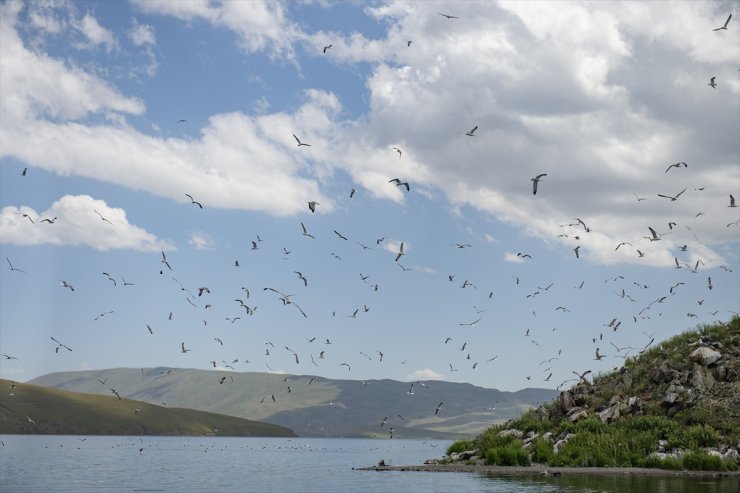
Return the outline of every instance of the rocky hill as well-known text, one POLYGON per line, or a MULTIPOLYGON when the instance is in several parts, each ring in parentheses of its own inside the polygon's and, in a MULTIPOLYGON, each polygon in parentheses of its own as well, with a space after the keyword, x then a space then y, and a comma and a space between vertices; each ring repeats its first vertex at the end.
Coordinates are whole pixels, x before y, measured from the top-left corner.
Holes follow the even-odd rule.
POLYGON ((507 423, 490 428, 472 440, 456 442, 450 449, 446 460, 482 462, 503 465, 526 465, 533 462, 551 465, 634 467, 656 467, 674 469, 737 469, 740 444, 740 318, 736 316, 727 323, 720 323, 680 334, 632 358, 627 358, 623 367, 589 380, 590 372, 576 378, 576 383, 569 389, 560 393, 553 402, 538 407, 507 423))

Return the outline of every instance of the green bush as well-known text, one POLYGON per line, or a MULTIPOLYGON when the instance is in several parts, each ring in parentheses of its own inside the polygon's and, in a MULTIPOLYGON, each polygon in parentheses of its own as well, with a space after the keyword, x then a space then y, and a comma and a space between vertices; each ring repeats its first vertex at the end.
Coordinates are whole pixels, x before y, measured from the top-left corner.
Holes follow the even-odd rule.
POLYGON ((447 449, 447 455, 451 455, 453 453, 458 453, 469 450, 473 449, 473 444, 472 440, 468 439, 464 439, 462 440, 458 440, 452 443, 447 449))
POLYGON ((508 446, 491 448, 486 451, 485 458, 485 464, 489 465, 512 466, 526 466, 530 465, 529 455, 521 446, 521 442, 514 442, 508 446))
POLYGON ((644 458, 639 464, 639 467, 650 468, 673 470, 682 470, 683 468, 682 460, 674 457, 666 457, 664 460, 654 456, 644 458))
POLYGON ((538 437, 531 441, 530 449, 532 452, 531 460, 535 463, 542 464, 549 464, 554 455, 551 444, 547 441, 540 437, 538 437))
POLYGON ((690 451, 682 456, 682 464, 684 469, 691 470, 723 470, 723 463, 721 458, 698 451, 690 451))

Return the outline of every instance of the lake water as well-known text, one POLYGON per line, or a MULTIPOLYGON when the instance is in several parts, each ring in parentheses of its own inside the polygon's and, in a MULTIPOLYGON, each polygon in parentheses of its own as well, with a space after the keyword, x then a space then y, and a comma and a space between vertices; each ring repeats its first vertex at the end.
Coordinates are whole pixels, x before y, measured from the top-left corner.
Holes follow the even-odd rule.
POLYGON ((61 492, 245 492, 268 493, 299 492, 336 493, 523 492, 593 492, 737 493, 740 489, 740 480, 656 478, 497 478, 465 473, 358 471, 351 468, 373 465, 381 459, 392 465, 414 465, 443 455, 450 441, 293 438, 157 437, 41 436, 0 435, 4 445, 0 446, 0 490, 4 493, 61 492))

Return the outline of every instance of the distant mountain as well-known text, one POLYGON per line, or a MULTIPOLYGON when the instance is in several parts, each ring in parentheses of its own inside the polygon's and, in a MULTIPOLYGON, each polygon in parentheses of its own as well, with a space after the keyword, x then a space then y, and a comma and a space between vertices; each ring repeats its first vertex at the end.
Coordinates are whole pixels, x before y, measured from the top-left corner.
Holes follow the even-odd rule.
POLYGON ((503 422, 557 395, 555 390, 530 388, 514 392, 504 392, 461 383, 438 381, 404 382, 390 380, 335 380, 305 375, 284 375, 265 373, 249 373, 169 368, 131 369, 130 368, 55 373, 42 376, 28 383, 88 393, 110 394, 109 387, 114 387, 122 396, 155 404, 195 409, 273 423, 290 428, 302 436, 389 436, 391 426, 395 437, 452 438, 474 434, 494 424, 503 422), (441 401, 442 406, 435 412, 441 401))
POLYGON ((154 435, 208 435, 231 436, 296 436, 292 431, 284 427, 235 417, 189 409, 164 407, 127 399, 118 399, 107 387, 108 395, 87 394, 4 380, 0 380, 0 434, 154 435))

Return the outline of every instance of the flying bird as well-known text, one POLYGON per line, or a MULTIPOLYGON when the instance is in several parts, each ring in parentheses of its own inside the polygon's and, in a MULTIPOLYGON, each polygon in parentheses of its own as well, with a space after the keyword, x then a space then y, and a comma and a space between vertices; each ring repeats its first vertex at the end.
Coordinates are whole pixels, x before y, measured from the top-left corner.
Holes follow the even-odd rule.
POLYGON ((399 157, 399 159, 401 158, 402 154, 402 153, 401 149, 397 147, 393 147, 394 150, 398 153, 399 157))
POLYGON ((197 205, 200 209, 203 209, 203 207, 201 203, 197 201, 195 201, 191 195, 186 193, 185 196, 189 198, 191 200, 191 204, 197 205))
POLYGON ((671 196, 660 194, 656 194, 660 197, 667 198, 671 200, 672 201, 676 201, 686 190, 686 188, 683 189, 683 190, 676 195, 675 196, 671 196))
POLYGON ((103 220, 101 221, 109 222, 107 223, 112 224, 111 221, 110 221, 100 214, 97 210, 93 209, 93 213, 94 212, 103 220))
POLYGON ((333 45, 331 44, 328 45, 323 47, 323 52, 324 54, 328 51, 326 50, 333 48, 333 45))
POLYGON ((474 135, 475 132, 478 128, 477 124, 476 126, 472 128, 472 129, 465 133, 465 135, 472 137, 476 135, 474 135))
POLYGON ((304 224, 301 221, 302 232, 303 230, 303 236, 306 236, 315 239, 315 237, 309 233, 308 232, 308 231, 304 224))
POLYGON ((447 19, 459 19, 459 17, 442 13, 439 13, 439 15, 445 17, 447 19))
POLYGON ((735 208, 733 207, 737 207, 734 196, 731 193, 729 196, 730 200, 730 205, 727 207, 735 208))
POLYGON ((60 348, 64 348, 68 350, 68 351, 72 351, 72 349, 54 338, 55 337, 51 337, 51 340, 57 343, 58 345, 55 350, 55 353, 58 353, 60 348))
POLYGON ((716 89, 717 85, 715 81, 716 80, 716 76, 714 76, 710 78, 710 82, 707 84, 712 87, 716 89))
POLYGON ((26 273, 26 272, 20 269, 14 267, 10 260, 6 256, 6 260, 10 267, 11 271, 17 271, 22 273, 26 273))
POLYGON ((548 175, 545 173, 541 174, 540 174, 533 178, 531 178, 532 184, 532 191, 533 195, 536 195, 538 187, 538 183, 543 177, 548 175))
POLYGON ((403 182, 398 178, 394 178, 388 181, 388 183, 393 183, 397 186, 405 186, 408 192, 409 190, 410 192, 410 186, 408 182, 403 182))
POLYGON ((74 292, 74 287, 66 281, 61 279, 60 280, 61 284, 59 284, 63 287, 68 288, 73 292, 74 292))
POLYGON ((301 141, 294 133, 293 136, 298 143, 298 146, 312 146, 309 144, 305 143, 301 142, 301 141))
POLYGON ((687 167, 687 163, 683 162, 679 162, 668 166, 664 173, 666 173, 672 168, 687 167))
POLYGON ((436 407, 434 411, 435 416, 443 406, 443 402, 440 402, 436 407))
POLYGON ((160 262, 164 264, 168 267, 169 270, 173 270, 167 260, 165 253, 162 250, 162 259, 160 262))
POLYGON ((191 351, 190 349, 186 349, 184 345, 184 342, 181 342, 181 352, 184 353, 191 351))
POLYGON ((732 16, 732 14, 730 14, 726 20, 723 26, 714 29, 711 31, 717 31, 726 30, 732 16))
POLYGON ((317 205, 321 205, 318 202, 314 201, 309 201, 308 204, 308 206, 311 212, 314 213, 317 205))

